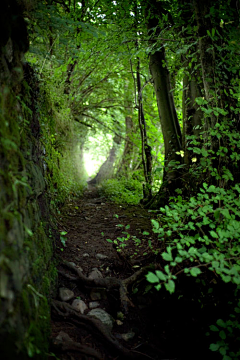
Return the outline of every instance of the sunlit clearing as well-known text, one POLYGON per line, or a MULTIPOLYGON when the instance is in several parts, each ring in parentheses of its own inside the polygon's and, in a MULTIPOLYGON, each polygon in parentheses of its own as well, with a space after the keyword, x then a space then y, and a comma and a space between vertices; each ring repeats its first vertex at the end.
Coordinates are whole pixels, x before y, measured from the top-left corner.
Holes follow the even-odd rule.
POLYGON ((101 165, 106 159, 106 157, 104 156, 99 155, 94 158, 94 155, 86 152, 85 154, 84 152, 84 162, 85 168, 87 172, 88 176, 91 176, 96 173, 98 169, 99 169, 101 165), (96 158, 97 157, 99 158, 96 158))

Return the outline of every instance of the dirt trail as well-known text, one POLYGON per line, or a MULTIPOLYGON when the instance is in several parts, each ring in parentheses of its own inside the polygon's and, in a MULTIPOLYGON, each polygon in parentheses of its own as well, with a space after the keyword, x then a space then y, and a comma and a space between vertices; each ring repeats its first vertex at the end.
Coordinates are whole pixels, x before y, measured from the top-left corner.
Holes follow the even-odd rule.
MULTIPOLYGON (((60 231, 67 231, 66 247, 60 241, 57 245, 57 253, 59 257, 59 281, 58 288, 67 299, 61 298, 59 291, 56 299, 52 300, 52 351, 60 360, 99 359, 105 360, 130 359, 185 360, 220 359, 218 355, 209 351, 209 342, 205 335, 214 320, 218 308, 212 295, 203 296, 202 288, 206 285, 190 277, 181 276, 176 283, 176 291, 171 295, 163 288, 158 292, 153 288, 146 294, 146 288, 150 286, 145 277, 145 273, 141 273, 147 265, 157 263, 160 268, 165 265, 160 255, 155 255, 150 246, 161 251, 161 243, 151 231, 151 214, 140 206, 117 205, 100 196, 96 188, 89 187, 83 198, 66 204, 61 210, 61 214, 57 220, 60 231), (127 237, 126 247, 117 252, 117 244, 109 243, 107 239, 115 240, 127 237), (73 309, 73 300, 81 309, 82 313, 73 309), (135 274, 141 275, 134 279, 135 274)), ((48 359, 57 359, 53 355, 48 359)))
MULTIPOLYGON (((85 277, 110 278, 124 279, 128 278, 150 261, 147 254, 149 236, 141 235, 145 231, 151 232, 150 214, 144 209, 139 206, 122 206, 112 203, 100 196, 96 188, 89 187, 83 198, 75 202, 70 202, 64 206, 58 220, 59 230, 67 232, 66 236, 67 240, 65 247, 59 242, 57 251, 60 259, 58 288, 66 288, 74 292, 74 297, 61 303, 58 298, 52 313, 52 338, 55 339, 58 335, 58 341, 53 341, 61 349, 54 348, 53 351, 59 359, 119 359, 123 357, 149 359, 161 359, 161 351, 154 342, 154 337, 149 331, 148 325, 154 330, 145 310, 150 306, 149 300, 139 293, 129 306, 128 313, 124 314, 121 306, 118 289, 114 287, 106 290, 100 287, 94 288, 83 283, 65 277, 76 277, 76 271, 72 271, 69 267, 62 265, 64 261, 71 262, 85 277), (92 306, 102 309, 110 315, 112 323, 111 329, 107 326, 107 335, 103 335, 105 328, 101 322, 87 324, 89 318, 95 321, 95 317, 87 316, 92 306), (84 311, 84 318, 72 319, 70 315, 66 316, 67 308, 61 309, 62 303, 71 305, 74 299, 82 300, 88 308, 84 311), (115 240, 128 234, 121 234, 125 230, 129 234, 138 237, 127 240, 127 246, 119 252, 114 244, 110 243, 105 239, 115 240), (94 349, 95 353, 88 353, 88 349, 94 349), (140 243, 136 249, 135 242, 140 243), (100 324, 100 332, 96 327, 100 324), (80 346, 84 346, 80 353, 80 346)), ((143 291, 147 284, 143 276, 139 285, 143 291)))

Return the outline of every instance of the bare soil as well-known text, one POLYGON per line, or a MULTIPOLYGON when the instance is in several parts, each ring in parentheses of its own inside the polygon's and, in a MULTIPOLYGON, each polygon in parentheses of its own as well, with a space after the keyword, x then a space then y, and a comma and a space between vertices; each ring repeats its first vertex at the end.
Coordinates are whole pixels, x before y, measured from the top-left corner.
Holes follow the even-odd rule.
MULTIPOLYGON (((160 249, 156 235, 151 232, 151 219, 155 215, 140 206, 117 205, 100 196, 98 190, 94 187, 89 186, 82 199, 69 202, 61 210, 61 214, 57 220, 59 227, 59 231, 66 231, 66 246, 59 242, 57 248, 57 253, 59 260, 59 287, 65 287, 73 291, 75 298, 80 298, 88 305, 92 300, 90 296, 92 288, 66 278, 61 273, 65 272, 70 275, 76 275, 63 265, 64 261, 72 262, 81 267, 84 275, 88 276, 94 267, 102 273, 103 278, 110 277, 121 279, 127 278, 146 265, 153 263, 159 263, 160 259, 150 250, 150 246, 160 249), (119 251, 115 244, 108 242, 107 239, 115 240, 119 237, 128 236, 123 233, 124 230, 132 236, 126 243, 127 245, 119 251), (105 255, 106 259, 97 259, 97 254, 105 255), (142 235, 145 230, 150 235, 142 235), (130 225, 129 229, 125 230, 126 225, 130 225)), ((131 358, 144 359, 178 360, 183 359, 219 359, 213 353, 208 350, 209 345, 206 341, 205 333, 208 327, 207 319, 212 311, 211 305, 212 299, 198 299, 201 295, 201 288, 190 279, 181 283, 181 287, 173 295, 169 295, 164 289, 159 292, 153 289, 146 293, 149 284, 144 275, 128 288, 129 297, 133 305, 129 307, 128 313, 119 315, 122 311, 120 302, 118 289, 107 289, 103 291, 99 306, 111 315, 113 319, 113 326, 112 335, 125 348, 131 352, 131 358), (124 340, 121 335, 130 333, 134 335, 130 340, 124 340), (206 306, 205 311, 202 304, 206 306)), ((116 360, 125 357, 104 338, 94 327, 86 326, 80 321, 73 320, 67 316, 60 316, 53 308, 52 315, 52 343, 61 330, 67 333, 74 342, 96 350, 100 359, 116 360)), ((65 360, 94 359, 95 357, 84 354, 76 350, 61 347, 61 351, 53 345, 51 350, 58 359, 65 360)), ((67 303, 72 304, 73 298, 67 303)), ((48 359, 54 359, 53 355, 48 359)), ((90 311, 86 310, 85 315, 90 311)))

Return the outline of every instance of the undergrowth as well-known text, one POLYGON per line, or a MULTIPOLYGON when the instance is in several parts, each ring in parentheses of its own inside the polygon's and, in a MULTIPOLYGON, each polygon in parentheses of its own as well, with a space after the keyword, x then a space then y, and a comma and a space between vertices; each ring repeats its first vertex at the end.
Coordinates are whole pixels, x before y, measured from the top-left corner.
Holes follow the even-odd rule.
POLYGON ((121 178, 122 179, 111 179, 107 180, 102 183, 101 184, 100 193, 108 198, 112 201, 118 204, 128 204, 135 205, 139 204, 139 203, 142 198, 142 185, 138 180, 121 178))

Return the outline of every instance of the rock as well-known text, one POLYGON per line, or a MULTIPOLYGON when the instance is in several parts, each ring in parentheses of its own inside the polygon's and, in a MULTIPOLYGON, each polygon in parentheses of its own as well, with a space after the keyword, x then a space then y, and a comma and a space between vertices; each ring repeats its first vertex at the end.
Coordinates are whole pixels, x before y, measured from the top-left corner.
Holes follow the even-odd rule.
POLYGON ((88 277, 90 279, 96 279, 103 278, 103 276, 101 272, 96 268, 93 268, 91 272, 88 277))
POLYGON ((128 332, 130 333, 121 334, 122 339, 126 341, 128 341, 132 339, 135 335, 135 333, 133 332, 128 332))
POLYGON ((104 260, 108 258, 108 256, 98 253, 97 255, 96 253, 96 258, 99 260, 104 260))
POLYGON ((63 341, 73 341, 68 334, 63 331, 60 331, 57 337, 56 336, 56 340, 63 341))
POLYGON ((113 326, 113 321, 111 317, 105 310, 101 309, 93 309, 87 314, 90 316, 94 317, 98 319, 111 331, 113 326))
POLYGON ((67 301, 73 298, 74 296, 74 292, 66 288, 59 288, 59 296, 62 301, 67 301))
POLYGON ((89 257, 90 255, 88 253, 84 253, 83 256, 85 258, 89 257))
POLYGON ((94 309, 100 306, 100 303, 96 301, 93 301, 89 303, 89 307, 90 309, 94 309))
POLYGON ((84 314, 84 312, 87 308, 87 306, 84 301, 83 301, 79 299, 75 299, 72 304, 72 306, 75 310, 81 312, 79 313, 84 314))
POLYGON ((75 267, 76 267, 76 264, 73 262, 69 262, 69 264, 75 267))

